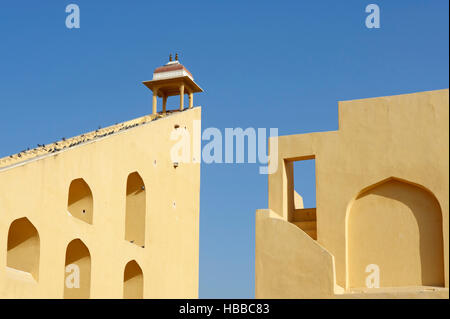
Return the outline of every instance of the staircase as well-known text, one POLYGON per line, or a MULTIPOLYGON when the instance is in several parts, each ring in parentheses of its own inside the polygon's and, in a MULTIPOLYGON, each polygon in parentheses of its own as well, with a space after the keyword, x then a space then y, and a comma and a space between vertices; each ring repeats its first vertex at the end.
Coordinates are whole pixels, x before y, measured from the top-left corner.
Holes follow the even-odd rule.
POLYGON ((307 208, 305 209, 296 209, 294 212, 292 222, 294 224, 300 228, 305 232, 312 238, 317 241, 317 231, 316 212, 316 208, 307 208))

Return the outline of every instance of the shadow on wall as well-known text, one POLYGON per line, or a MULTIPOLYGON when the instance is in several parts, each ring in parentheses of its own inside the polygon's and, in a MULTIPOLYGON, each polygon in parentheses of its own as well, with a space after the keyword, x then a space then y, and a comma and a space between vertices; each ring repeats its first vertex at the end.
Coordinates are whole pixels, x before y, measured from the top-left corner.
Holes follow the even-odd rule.
POLYGON ((87 183, 81 178, 72 181, 69 188, 68 205, 68 210, 71 215, 87 223, 92 224, 93 220, 93 198, 91 190, 87 183))
POLYGON ((64 298, 69 299, 88 299, 90 295, 91 267, 91 258, 89 250, 83 242, 79 239, 75 239, 69 243, 66 250, 65 269, 64 292, 64 298))
POLYGON ((124 275, 124 284, 123 295, 124 299, 143 299, 143 273, 141 268, 136 261, 132 260, 132 261, 128 262, 125 268, 124 275))
POLYGON ((444 262, 442 213, 439 203, 433 194, 423 187, 397 178, 390 178, 365 189, 358 195, 349 208, 347 219, 347 228, 349 288, 364 287, 367 276, 366 267, 370 264, 378 264, 380 277, 380 287, 413 286, 437 286, 444 287, 444 262))
POLYGON ((36 229, 33 225, 27 218, 23 217, 12 222, 10 226, 8 234, 7 253, 7 267, 8 267, 31 274, 34 279, 38 282, 39 269, 40 247, 40 240, 39 235, 36 229))

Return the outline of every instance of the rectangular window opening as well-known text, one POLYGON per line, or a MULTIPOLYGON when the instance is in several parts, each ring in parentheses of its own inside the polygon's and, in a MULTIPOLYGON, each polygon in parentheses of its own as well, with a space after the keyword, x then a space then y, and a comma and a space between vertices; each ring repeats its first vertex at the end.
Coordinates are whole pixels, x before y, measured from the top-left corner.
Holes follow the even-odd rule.
POLYGON ((297 226, 313 239, 317 241, 317 226, 316 203, 316 182, 315 159, 310 157, 307 159, 294 161, 292 169, 293 171, 293 204, 294 210, 290 220, 297 226))
POLYGON ((294 197, 294 208, 296 209, 316 208, 316 187, 315 164, 315 159, 310 159, 308 160, 302 160, 293 162, 293 167, 294 197))

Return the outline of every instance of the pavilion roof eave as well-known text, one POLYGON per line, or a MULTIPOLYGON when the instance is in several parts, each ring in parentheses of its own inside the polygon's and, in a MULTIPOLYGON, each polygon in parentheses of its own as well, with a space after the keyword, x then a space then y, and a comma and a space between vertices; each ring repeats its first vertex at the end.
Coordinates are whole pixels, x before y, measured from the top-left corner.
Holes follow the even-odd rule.
MULTIPOLYGON (((143 81, 142 83, 148 88, 153 91, 154 88, 158 88, 160 92, 165 92, 165 95, 168 96, 179 95, 178 88, 180 84, 184 84, 186 88, 193 93, 198 93, 203 91, 191 78, 187 76, 179 77, 174 78, 157 80, 143 81)), ((157 95, 161 98, 161 93, 157 95)))

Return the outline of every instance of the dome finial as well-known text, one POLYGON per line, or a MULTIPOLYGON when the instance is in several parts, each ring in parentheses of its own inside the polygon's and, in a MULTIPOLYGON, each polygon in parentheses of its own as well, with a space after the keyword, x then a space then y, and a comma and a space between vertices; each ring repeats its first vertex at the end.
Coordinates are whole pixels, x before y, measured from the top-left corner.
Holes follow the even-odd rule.
POLYGON ((178 61, 178 53, 176 53, 175 56, 175 60, 178 61))
POLYGON ((173 61, 172 60, 172 54, 169 54, 169 62, 173 61))

